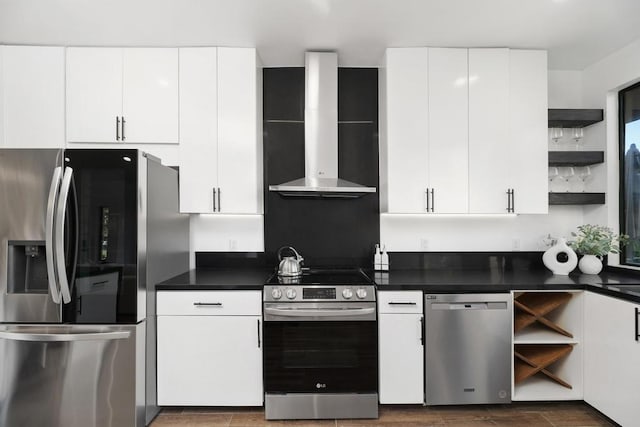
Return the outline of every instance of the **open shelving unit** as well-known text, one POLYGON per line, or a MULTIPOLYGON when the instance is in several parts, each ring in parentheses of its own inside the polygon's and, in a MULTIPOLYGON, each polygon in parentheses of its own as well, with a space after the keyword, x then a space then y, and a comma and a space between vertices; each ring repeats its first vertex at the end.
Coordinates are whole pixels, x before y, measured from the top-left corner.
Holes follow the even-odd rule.
MULTIPOLYGON (((548 109, 548 128, 568 128, 585 127, 596 123, 602 121, 604 117, 602 109, 548 109)), ((604 151, 549 151, 549 166, 574 166, 581 167, 604 163, 604 151)), ((605 204, 605 193, 584 192, 578 193, 553 193, 549 192, 549 205, 584 205, 605 204)))
POLYGON ((583 292, 578 290, 569 291, 532 291, 514 292, 513 383, 512 397, 514 401, 573 400, 582 398, 582 358, 583 292))

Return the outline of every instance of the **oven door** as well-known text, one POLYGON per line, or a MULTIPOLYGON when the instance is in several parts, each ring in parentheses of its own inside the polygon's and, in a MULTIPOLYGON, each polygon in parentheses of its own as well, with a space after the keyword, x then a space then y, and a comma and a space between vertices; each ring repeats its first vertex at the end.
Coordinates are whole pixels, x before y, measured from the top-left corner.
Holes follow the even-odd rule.
POLYGON ((265 304, 264 340, 265 392, 270 393, 376 393, 378 382, 377 332, 375 304, 367 303, 326 304, 304 303, 292 303, 288 304, 265 304))

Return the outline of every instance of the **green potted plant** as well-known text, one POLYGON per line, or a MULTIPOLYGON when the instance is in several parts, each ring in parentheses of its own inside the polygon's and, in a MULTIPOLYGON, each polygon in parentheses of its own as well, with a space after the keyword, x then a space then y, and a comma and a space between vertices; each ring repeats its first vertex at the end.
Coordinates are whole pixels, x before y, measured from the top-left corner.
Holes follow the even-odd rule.
POLYGON ((625 235, 616 235, 610 228, 598 225, 586 224, 578 227, 578 232, 571 232, 573 239, 569 242, 569 246, 577 253, 582 256, 579 262, 578 266, 581 272, 585 274, 597 274, 601 271, 603 267, 601 259, 609 253, 620 253, 620 249, 629 241, 629 236, 625 235))

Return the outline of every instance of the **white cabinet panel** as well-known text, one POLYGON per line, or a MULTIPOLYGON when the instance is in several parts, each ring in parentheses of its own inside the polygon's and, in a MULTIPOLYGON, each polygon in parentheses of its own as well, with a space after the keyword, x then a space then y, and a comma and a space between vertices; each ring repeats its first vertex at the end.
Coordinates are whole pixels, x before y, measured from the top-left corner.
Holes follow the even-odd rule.
POLYGON ((509 114, 510 138, 510 162, 517 167, 512 171, 514 195, 514 208, 516 213, 543 214, 548 213, 548 185, 547 172, 548 168, 547 119, 547 51, 535 50, 510 50, 510 68, 509 72, 510 96, 509 114))
POLYGON ((393 48, 386 51, 385 65, 386 71, 386 93, 387 103, 386 107, 387 133, 388 213, 425 213, 427 208, 426 195, 428 184, 428 139, 429 135, 428 114, 429 85, 428 80, 428 48, 393 48))
MULTIPOLYGON (((0 44, 0 100, 4 99, 4 86, 3 82, 4 64, 3 66, 4 51, 5 47, 0 44)), ((0 102, 0 148, 4 148, 4 102, 0 102)))
POLYGON ((134 143, 178 143, 178 48, 125 48, 123 52, 123 104, 122 114, 126 122, 123 132, 125 142, 134 143))
POLYGON ((262 406, 263 400, 261 329, 261 316, 158 316, 158 380, 158 404, 168 406, 262 406))
POLYGON ((67 83, 66 92, 66 129, 68 142, 116 142, 117 125, 116 120, 121 114, 122 110, 122 48, 68 48, 66 62, 67 83))
POLYGON ((433 213, 466 213, 468 209, 468 195, 469 189, 468 170, 469 166, 468 151, 468 78, 467 49, 430 48, 428 73, 429 85, 428 107, 429 115, 428 160, 429 186, 433 191, 433 213))
POLYGON ((258 90, 258 66, 255 48, 218 48, 218 182, 220 203, 218 212, 227 213, 262 213, 262 160, 261 155, 262 135, 258 133, 258 112, 258 90))
POLYGON ((197 291, 163 291, 157 293, 157 315, 190 315, 194 316, 231 315, 253 315, 261 313, 262 309, 262 299, 260 291, 240 291, 236 290, 224 291, 197 291))
POLYGON ((636 337, 638 317, 636 310, 639 305, 586 291, 585 306, 585 336, 584 397, 585 401, 621 425, 626 426, 638 425, 640 417, 640 392, 638 388, 640 381, 640 343, 636 337))
POLYGON ((4 46, 3 79, 4 140, 6 148, 63 148, 65 144, 64 114, 65 98, 65 49, 60 47, 16 46, 4 46))
POLYGON ((510 155, 509 144, 509 127, 507 123, 509 115, 509 49, 469 49, 469 209, 470 213, 507 213, 508 200, 507 190, 514 187, 509 180, 513 160, 510 155))
POLYGON ((218 187, 218 151, 217 72, 217 49, 213 47, 181 48, 179 53, 180 57, 180 165, 180 212, 211 213, 215 202, 213 190, 218 187))
POLYGON ((378 319, 379 335, 379 399, 381 404, 412 404, 424 402, 424 348, 422 342, 422 314, 380 314, 378 319))

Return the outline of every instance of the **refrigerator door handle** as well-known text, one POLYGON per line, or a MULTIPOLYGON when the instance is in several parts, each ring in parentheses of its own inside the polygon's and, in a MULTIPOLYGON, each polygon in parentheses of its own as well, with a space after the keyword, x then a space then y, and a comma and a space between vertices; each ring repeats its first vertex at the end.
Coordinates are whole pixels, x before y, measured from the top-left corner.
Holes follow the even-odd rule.
POLYGON ((81 333, 28 333, 13 331, 0 331, 0 339, 4 339, 16 341, 47 342, 66 342, 89 341, 99 341, 125 339, 129 338, 131 332, 127 331, 103 332, 81 333))
POLYGON ((62 182, 56 211, 55 232, 55 250, 58 275, 63 304, 68 304, 71 300, 70 290, 68 280, 66 269, 66 262, 64 252, 64 225, 66 213, 66 207, 72 180, 73 172, 72 168, 66 166, 62 182))
POLYGON ((55 267, 54 232, 54 225, 56 202, 60 187, 60 182, 62 174, 62 167, 59 166, 54 169, 48 198, 45 225, 46 257, 47 272, 49 288, 53 302, 60 305, 60 292, 58 288, 58 284, 55 267))

